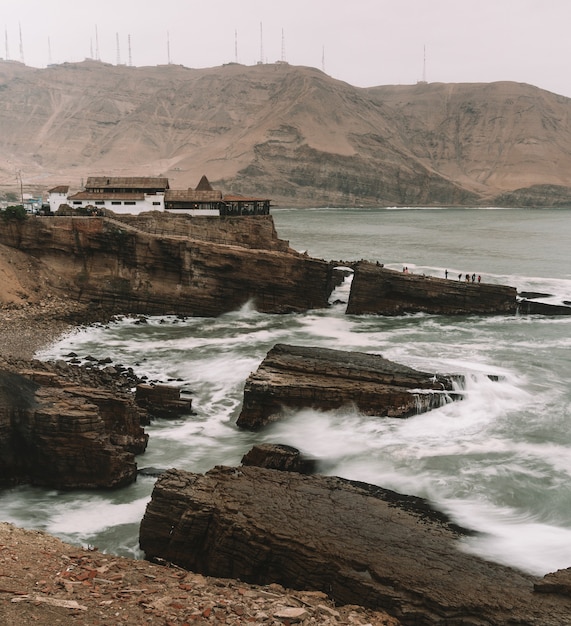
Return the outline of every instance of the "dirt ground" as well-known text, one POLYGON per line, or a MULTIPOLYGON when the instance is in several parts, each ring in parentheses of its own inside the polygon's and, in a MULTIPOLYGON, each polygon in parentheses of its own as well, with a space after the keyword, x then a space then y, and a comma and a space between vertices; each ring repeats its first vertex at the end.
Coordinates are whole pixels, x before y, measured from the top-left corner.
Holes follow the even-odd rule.
POLYGON ((383 613, 371 611, 355 606, 336 607, 322 592, 292 591, 275 584, 264 586, 249 585, 235 580, 209 578, 175 567, 128 559, 68 545, 49 535, 35 531, 26 531, 5 523, 0 523, 0 624, 11 626, 41 625, 125 626, 204 624, 228 625, 249 624, 284 625, 292 624, 398 626, 399 622, 383 613))

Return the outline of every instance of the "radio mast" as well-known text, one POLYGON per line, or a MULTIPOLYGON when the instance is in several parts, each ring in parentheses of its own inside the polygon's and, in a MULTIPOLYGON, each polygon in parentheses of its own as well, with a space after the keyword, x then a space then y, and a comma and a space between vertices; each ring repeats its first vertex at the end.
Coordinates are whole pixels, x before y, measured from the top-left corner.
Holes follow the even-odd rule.
POLYGON ((24 53, 23 44, 22 33, 21 24, 19 24, 19 28, 20 48, 20 60, 24 65, 24 53))
POLYGON ((131 45, 131 37, 129 33, 128 38, 128 60, 129 66, 132 66, 132 62, 131 45))
POLYGON ((117 66, 121 65, 120 46, 119 39, 119 35, 117 31, 116 33, 116 56, 117 66))
POLYGON ((260 65, 264 63, 263 46, 263 26, 261 21, 260 23, 260 59, 258 62, 259 66, 260 65))

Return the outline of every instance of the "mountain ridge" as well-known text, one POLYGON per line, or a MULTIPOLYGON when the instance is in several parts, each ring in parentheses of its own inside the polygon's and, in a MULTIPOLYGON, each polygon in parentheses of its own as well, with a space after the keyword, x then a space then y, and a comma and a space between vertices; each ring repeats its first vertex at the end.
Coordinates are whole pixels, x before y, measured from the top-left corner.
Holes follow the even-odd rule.
POLYGON ((279 205, 293 206, 487 205, 494 203, 546 206, 571 206, 571 99, 520 83, 426 83, 358 88, 330 77, 314 68, 277 64, 246 66, 232 63, 216 68, 192 69, 181 66, 127 67, 89 60, 36 69, 14 62, 0 61, 0 191, 19 191, 19 175, 26 190, 44 190, 62 183, 78 190, 89 175, 167 175, 173 188, 195 187, 203 174, 224 192, 269 196, 279 205))

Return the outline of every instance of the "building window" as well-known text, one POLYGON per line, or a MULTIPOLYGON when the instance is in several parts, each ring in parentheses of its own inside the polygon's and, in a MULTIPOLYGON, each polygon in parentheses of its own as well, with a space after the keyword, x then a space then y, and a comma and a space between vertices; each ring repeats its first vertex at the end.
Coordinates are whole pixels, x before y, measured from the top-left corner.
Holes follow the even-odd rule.
POLYGON ((160 206, 161 203, 156 201, 155 200, 152 204, 154 205, 152 206, 160 206))
POLYGON ((134 201, 125 201, 124 204, 127 205, 136 205, 136 202, 134 201))
POLYGON ((112 201, 111 204, 114 205, 121 205, 121 201, 112 201))
POLYGON ((98 205, 104 205, 105 203, 105 201, 95 201, 95 204, 98 205))
POLYGON ((82 201, 73 201, 73 204, 76 205, 82 205, 82 201))

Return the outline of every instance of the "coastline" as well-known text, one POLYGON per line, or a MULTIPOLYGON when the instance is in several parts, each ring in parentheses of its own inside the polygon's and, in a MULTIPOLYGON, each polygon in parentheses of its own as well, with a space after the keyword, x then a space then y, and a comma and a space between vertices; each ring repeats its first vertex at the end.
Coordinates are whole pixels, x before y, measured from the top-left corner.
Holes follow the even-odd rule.
MULTIPOLYGON (((318 624, 322 626, 399 626, 400 622, 382 611, 375 611, 354 605, 338 606, 322 592, 289 590, 277 584, 264 586, 250 585, 239 580, 210 578, 167 564, 159 564, 101 553, 95 548, 70 545, 47 533, 15 527, 0 518, 0 622, 14 626, 26 626, 31 623, 84 624, 88 626, 106 626, 112 623, 138 626, 142 623, 157 624, 185 623, 238 625, 252 623, 276 626, 286 624, 318 624)), ((39 302, 0 306, 0 361, 33 361, 35 354, 78 326, 74 319, 90 322, 96 319, 80 306, 60 298, 49 297, 39 302)))

